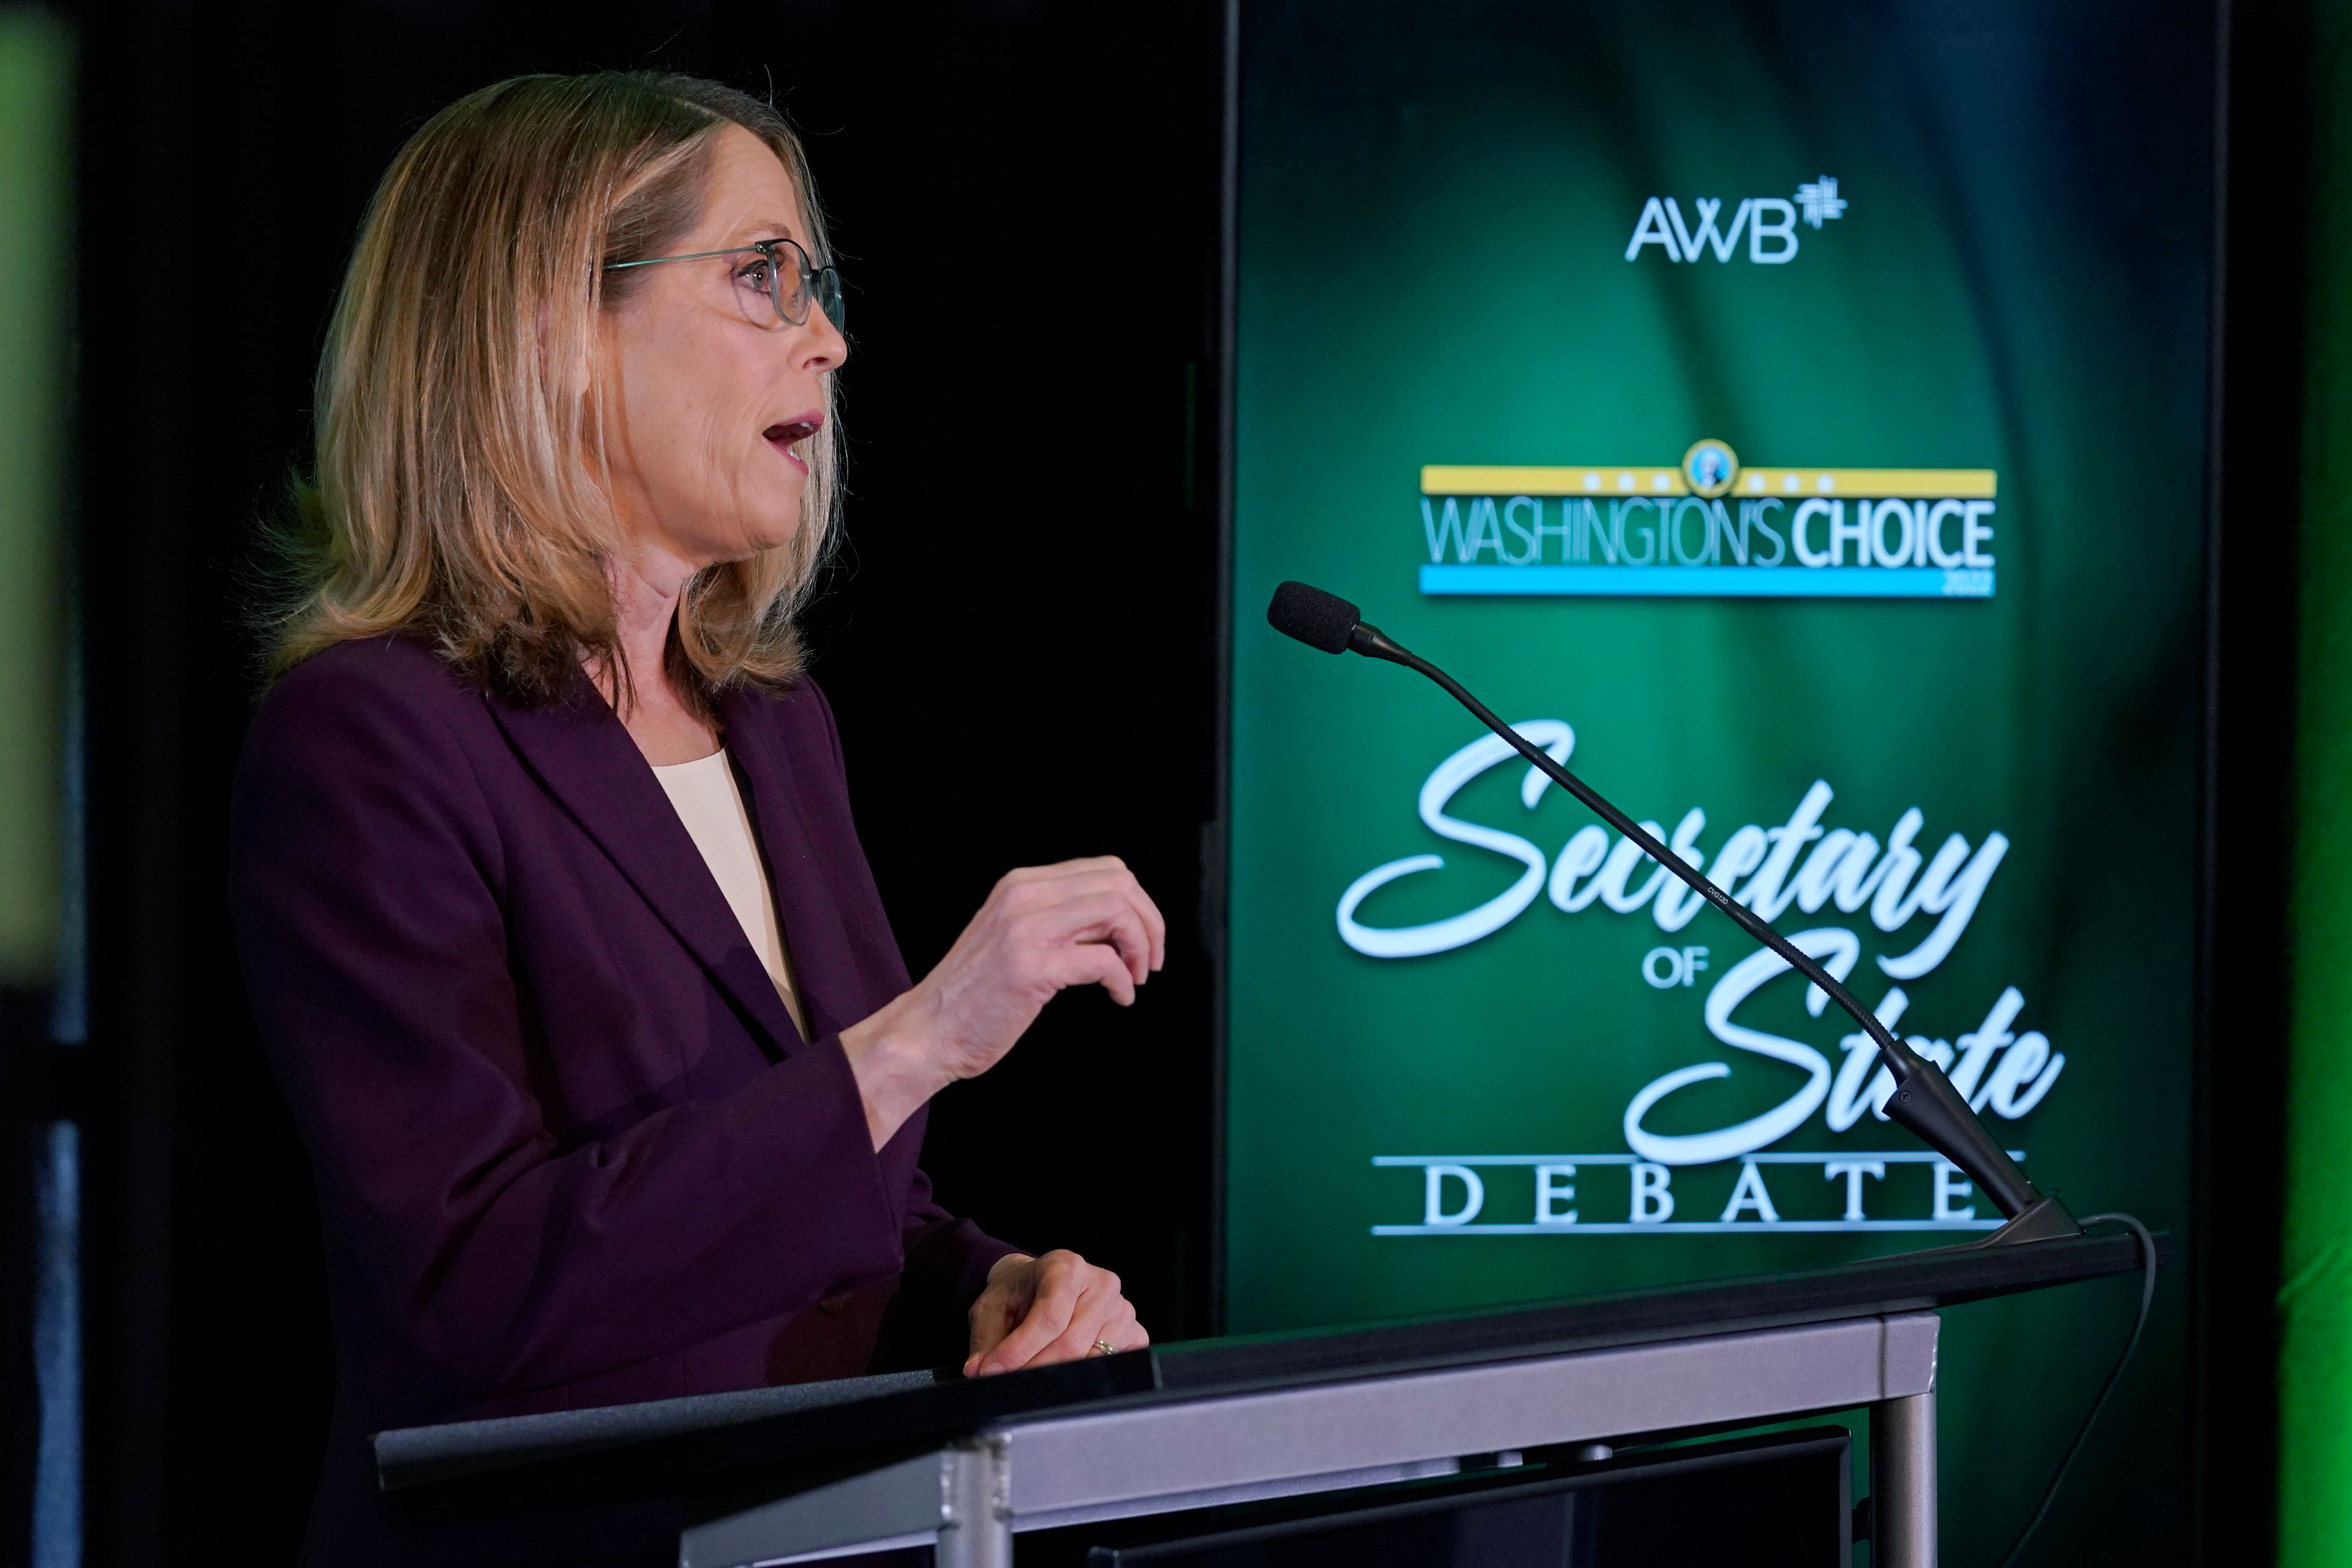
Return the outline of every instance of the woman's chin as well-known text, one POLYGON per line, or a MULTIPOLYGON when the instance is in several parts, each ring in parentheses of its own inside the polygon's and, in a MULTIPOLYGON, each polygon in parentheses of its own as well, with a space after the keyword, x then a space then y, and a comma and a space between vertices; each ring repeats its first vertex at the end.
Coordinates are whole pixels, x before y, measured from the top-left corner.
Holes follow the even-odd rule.
POLYGON ((768 496, 751 515, 737 517, 734 528, 728 530, 733 547, 729 553, 734 559, 745 559, 791 545, 801 530, 801 497, 796 487, 792 493, 768 496))
POLYGON ((789 526, 779 528, 772 525, 759 525, 746 530, 742 559, 789 547, 797 537, 799 531, 796 505, 793 522, 789 526))

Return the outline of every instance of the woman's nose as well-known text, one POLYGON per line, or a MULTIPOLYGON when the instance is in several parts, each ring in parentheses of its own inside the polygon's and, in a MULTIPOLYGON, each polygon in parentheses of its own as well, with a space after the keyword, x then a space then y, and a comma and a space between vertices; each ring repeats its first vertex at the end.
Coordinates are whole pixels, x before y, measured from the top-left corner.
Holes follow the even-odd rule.
POLYGON ((838 368, 846 359, 848 353, 845 338, 820 306, 812 302, 808 319, 800 333, 801 342, 796 347, 800 368, 811 372, 824 372, 838 368))

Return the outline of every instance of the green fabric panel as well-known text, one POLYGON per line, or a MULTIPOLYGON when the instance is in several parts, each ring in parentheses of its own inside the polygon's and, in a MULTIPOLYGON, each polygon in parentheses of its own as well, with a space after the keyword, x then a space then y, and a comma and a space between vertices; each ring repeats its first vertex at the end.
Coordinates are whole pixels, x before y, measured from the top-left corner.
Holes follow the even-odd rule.
POLYGON ((2315 50, 2312 245, 2301 549, 2301 664, 2296 765, 2299 824, 2293 897, 2293 1025, 2282 1318, 2280 1561, 2287 1568, 2352 1563, 2352 1186, 2343 1179, 2343 1152, 2352 1138, 2352 23, 2341 7, 2317 7, 2315 50))
MULTIPOLYGON (((70 242, 71 56, 66 30, 55 18, 32 10, 0 10, 0 984, 45 984, 54 966, 58 904, 61 652, 67 631, 62 566, 64 459, 68 426, 64 369, 70 242)), ((159 264, 125 257, 124 282, 159 264)), ((170 417, 167 410, 146 410, 141 417, 170 417)))

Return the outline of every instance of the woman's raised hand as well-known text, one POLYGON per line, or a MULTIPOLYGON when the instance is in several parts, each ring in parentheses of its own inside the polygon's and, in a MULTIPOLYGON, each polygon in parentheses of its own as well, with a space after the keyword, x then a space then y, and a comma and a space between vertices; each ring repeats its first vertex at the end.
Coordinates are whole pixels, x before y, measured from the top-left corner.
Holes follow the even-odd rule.
POLYGON ((920 1105, 949 1082, 983 1073, 1008 1052, 1055 993, 1071 985, 1101 984, 1121 1006, 1132 1004, 1138 988, 1165 962, 1165 921, 1122 860, 1103 857, 1014 870, 1002 879, 941 962, 914 987, 840 1037, 865 1102, 875 1147, 879 1148, 920 1105))

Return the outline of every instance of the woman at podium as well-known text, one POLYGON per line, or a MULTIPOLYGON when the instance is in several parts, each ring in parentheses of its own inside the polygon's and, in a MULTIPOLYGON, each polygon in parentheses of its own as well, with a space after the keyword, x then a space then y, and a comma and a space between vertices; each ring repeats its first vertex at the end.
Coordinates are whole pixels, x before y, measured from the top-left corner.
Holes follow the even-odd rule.
POLYGON ((940 1208, 917 1162, 930 1096, 1000 1060, 1057 989, 1097 984, 1126 1004, 1163 958, 1162 917, 1119 861, 1087 859, 1008 874, 935 970, 911 984, 858 843, 833 715, 803 665, 793 621, 835 527, 840 456, 833 389, 845 355, 840 292, 799 142, 766 103, 691 78, 614 75, 521 78, 472 94, 423 126, 383 178, 348 268, 318 377, 315 481, 303 487, 265 695, 244 754, 234 802, 233 916, 256 1016, 310 1152, 323 1215, 338 1357, 336 1413, 308 1559, 345 1563, 389 1559, 365 1439, 390 1426, 628 1402, 851 1374, 931 1354, 943 1322, 968 1374, 1131 1349, 1148 1342, 1115 1277, 1066 1251, 1029 1257, 940 1208))

